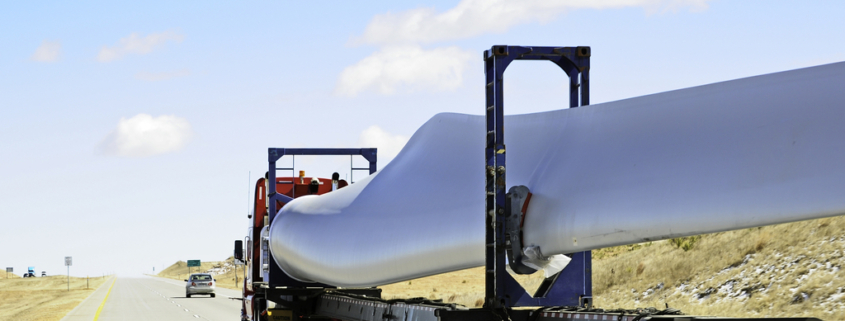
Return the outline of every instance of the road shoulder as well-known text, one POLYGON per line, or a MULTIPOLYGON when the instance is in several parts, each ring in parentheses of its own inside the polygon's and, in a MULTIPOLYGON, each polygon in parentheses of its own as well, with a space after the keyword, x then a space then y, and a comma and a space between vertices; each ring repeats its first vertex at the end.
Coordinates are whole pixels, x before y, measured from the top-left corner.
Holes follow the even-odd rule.
POLYGON ((105 298, 108 292, 108 290, 115 281, 116 276, 111 276, 109 280, 100 285, 97 290, 96 290, 72 310, 60 321, 70 321, 87 320, 85 321, 93 320, 99 307, 105 298))

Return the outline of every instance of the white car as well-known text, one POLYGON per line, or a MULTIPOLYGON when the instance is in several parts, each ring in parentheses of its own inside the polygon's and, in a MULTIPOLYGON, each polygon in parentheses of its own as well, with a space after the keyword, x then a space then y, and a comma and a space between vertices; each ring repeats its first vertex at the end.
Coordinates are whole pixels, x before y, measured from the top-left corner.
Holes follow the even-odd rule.
POLYGON ((185 280, 186 284, 186 298, 190 298, 194 294, 208 294, 211 298, 216 297, 214 292, 215 288, 214 282, 216 282, 210 274, 204 273, 196 273, 190 275, 189 279, 185 280))

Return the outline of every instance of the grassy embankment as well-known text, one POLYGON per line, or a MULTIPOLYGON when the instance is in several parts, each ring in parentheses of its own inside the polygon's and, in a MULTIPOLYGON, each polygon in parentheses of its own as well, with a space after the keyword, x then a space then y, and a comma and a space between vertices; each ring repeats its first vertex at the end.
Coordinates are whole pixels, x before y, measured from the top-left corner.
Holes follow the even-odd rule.
POLYGON ((72 310, 108 279, 108 276, 104 277, 99 276, 90 278, 87 289, 86 286, 86 278, 70 277, 70 291, 68 291, 67 277, 63 276, 54 276, 30 278, 23 278, 19 276, 10 274, 7 280, 3 274, 0 280, 0 320, 59 320, 72 310))
MULTIPOLYGON (((827 320, 845 320, 845 281, 841 281, 845 274, 841 269, 845 264, 845 217, 836 217, 684 238, 608 248, 593 251, 593 278, 595 303, 597 307, 609 309, 644 307, 663 308, 665 304, 691 314, 737 317, 780 317, 799 316, 816 317, 827 320)), ((483 268, 476 268, 383 286, 385 298, 406 297, 425 297, 459 303, 469 306, 478 306, 483 302, 484 284, 483 268)), ((538 274, 519 278, 526 288, 535 289, 542 277, 538 274)))
MULTIPOLYGON (((689 314, 735 317, 816 317, 827 320, 845 320, 845 280, 845 271, 841 271, 845 263, 845 216, 668 240, 593 250, 593 268, 594 302, 597 307, 607 309, 645 307, 661 308, 668 304, 689 314)), ((385 299, 423 297, 462 304, 469 307, 480 306, 484 293, 484 268, 473 268, 464 270, 381 286, 385 299)), ((159 275, 181 280, 188 274, 183 261, 164 271, 159 275)), ((537 287, 542 279, 541 272, 528 276, 517 276, 518 281, 531 291, 537 287)), ((234 272, 230 271, 218 277, 218 286, 234 285, 234 272)), ((208 267, 223 266, 223 262, 210 262, 208 267)), ((239 267, 239 279, 243 270, 239 267)))
POLYGON ((841 269, 845 263, 843 252, 845 245, 845 217, 836 217, 705 235, 700 237, 678 239, 629 246, 621 251, 593 251, 596 258, 593 276, 595 300, 601 307, 619 307, 646 306, 663 307, 666 303, 687 313, 739 317, 816 317, 828 320, 845 320, 845 273, 841 269))

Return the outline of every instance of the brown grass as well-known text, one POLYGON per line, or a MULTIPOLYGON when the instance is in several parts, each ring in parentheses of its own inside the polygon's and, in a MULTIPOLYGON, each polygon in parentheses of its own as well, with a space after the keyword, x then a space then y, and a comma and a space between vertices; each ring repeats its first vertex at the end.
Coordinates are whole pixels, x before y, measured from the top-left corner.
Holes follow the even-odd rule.
MULTIPOLYGON (((845 217, 829 218, 683 238, 593 250, 593 278, 595 305, 602 308, 664 307, 668 303, 670 307, 678 308, 688 314, 713 315, 728 317, 815 317, 827 320, 845 320, 845 274, 845 217)), ((384 299, 423 297, 457 303, 470 307, 482 306, 484 294, 484 269, 479 267, 381 286, 384 299)), ((537 287, 542 279, 542 272, 527 276, 515 276, 530 293, 537 287)), ((234 283, 233 272, 226 277, 218 276, 218 282, 234 283)))
MULTIPOLYGON (((735 317, 816 317, 827 320, 845 320, 845 282, 841 281, 845 275, 840 268, 845 268, 845 216, 676 239, 621 246, 593 251, 593 276, 595 305, 606 308, 664 307, 666 303, 689 314, 735 317), (708 289, 713 292, 707 297, 708 289)), ((381 286, 385 299, 423 297, 458 303, 471 307, 483 305, 484 291, 484 268, 474 268, 381 286)), ((532 292, 543 278, 539 273, 529 276, 518 276, 519 281, 532 292)))
POLYGON ((619 254, 594 260, 593 275, 595 304, 603 308, 663 307, 666 303, 687 313, 736 317, 815 317, 831 320, 845 320, 845 282, 840 281, 845 275, 840 268, 845 266, 843 251, 845 247, 845 216, 704 235, 690 246, 688 242, 672 240, 655 242, 650 246, 631 251, 607 250, 603 251, 619 254))
POLYGON ((0 278, 0 320, 59 320, 78 305, 103 283, 108 277, 94 277, 89 280, 89 288, 86 288, 86 278, 70 277, 70 292, 67 288, 67 280, 65 276, 54 276, 30 278, 13 278, 10 273, 9 279, 0 278))
MULTIPOLYGON (((479 267, 447 273, 381 286, 383 298, 387 299, 423 297, 429 299, 440 299, 446 302, 459 304, 469 307, 479 307, 483 305, 485 276, 484 267, 479 267)), ((541 272, 530 275, 515 275, 514 278, 524 286, 529 292, 533 292, 542 283, 543 275, 541 272)))

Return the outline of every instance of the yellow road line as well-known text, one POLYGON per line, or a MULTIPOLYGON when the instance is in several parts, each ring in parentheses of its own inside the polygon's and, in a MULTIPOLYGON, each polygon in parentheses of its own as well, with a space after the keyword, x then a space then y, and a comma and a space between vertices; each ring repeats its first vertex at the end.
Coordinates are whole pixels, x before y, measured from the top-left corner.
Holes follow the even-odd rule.
POLYGON ((113 286, 116 281, 116 277, 109 289, 106 296, 101 304, 98 308, 94 317, 93 321, 97 321, 107 299, 110 294, 111 291, 113 286))

